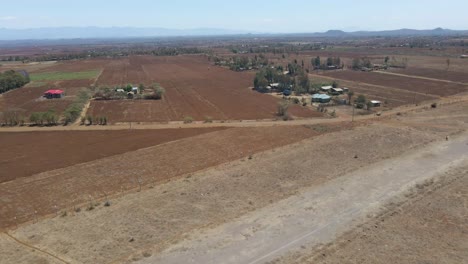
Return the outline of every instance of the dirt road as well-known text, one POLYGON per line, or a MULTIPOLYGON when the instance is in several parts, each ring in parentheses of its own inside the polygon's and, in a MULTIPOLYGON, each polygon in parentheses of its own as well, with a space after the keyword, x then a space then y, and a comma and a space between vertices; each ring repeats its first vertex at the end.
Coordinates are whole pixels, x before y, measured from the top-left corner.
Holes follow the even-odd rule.
POLYGON ((293 250, 298 250, 304 244, 312 245, 320 243, 327 243, 338 235, 364 221, 365 217, 376 210, 390 199, 408 189, 416 184, 440 175, 451 168, 459 166, 465 166, 468 162, 468 134, 464 134, 456 139, 449 142, 435 143, 421 150, 392 159, 383 161, 331 181, 323 185, 302 192, 278 203, 248 214, 236 220, 213 229, 203 230, 190 236, 185 240, 167 249, 161 254, 142 260, 138 263, 265 263, 293 250))

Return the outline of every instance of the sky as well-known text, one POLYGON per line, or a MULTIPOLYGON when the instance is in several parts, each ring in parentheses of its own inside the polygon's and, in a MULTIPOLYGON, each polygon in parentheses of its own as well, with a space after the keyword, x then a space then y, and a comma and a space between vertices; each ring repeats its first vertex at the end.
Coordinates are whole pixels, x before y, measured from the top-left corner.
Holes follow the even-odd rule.
POLYGON ((158 27, 174 29, 215 28, 267 33, 321 32, 331 29, 350 31, 365 30, 385 30, 405 28, 422 29, 430 29, 438 27, 468 30, 468 0, 391 0, 387 1, 373 0, 281 0, 237 0, 233 1, 211 0, 106 0, 82 0, 78 1, 62 0, 26 0, 16 1, 2 1, 0 12, 0 28, 27 28, 72 26, 77 27, 97 26, 102 27, 158 27))

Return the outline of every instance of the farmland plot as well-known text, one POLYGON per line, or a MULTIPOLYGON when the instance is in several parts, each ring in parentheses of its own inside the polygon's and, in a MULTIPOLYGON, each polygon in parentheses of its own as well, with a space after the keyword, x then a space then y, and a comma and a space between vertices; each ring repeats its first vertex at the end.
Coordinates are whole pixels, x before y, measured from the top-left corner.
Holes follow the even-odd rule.
POLYGON ((376 85, 399 89, 427 95, 448 96, 467 91, 468 87, 464 85, 451 83, 427 80, 416 78, 407 77, 370 72, 348 71, 335 71, 326 73, 323 75, 333 78, 376 85))
MULTIPOLYGON (((236 120, 267 119, 274 117, 278 101, 270 96, 249 90, 252 85, 253 73, 235 72, 219 67, 213 67, 205 57, 198 56, 158 57, 138 56, 113 61, 109 63, 98 80, 96 85, 121 85, 130 83, 136 85, 141 83, 147 85, 157 82, 167 90, 162 101, 117 101, 101 102, 93 101, 88 113, 94 116, 107 116, 111 122, 146 121, 164 121, 181 120, 185 117, 189 116, 197 120, 203 120, 208 117, 220 120, 232 119, 236 120)), ((299 117, 310 117, 317 116, 319 114, 298 106, 293 106, 290 113, 299 117)))

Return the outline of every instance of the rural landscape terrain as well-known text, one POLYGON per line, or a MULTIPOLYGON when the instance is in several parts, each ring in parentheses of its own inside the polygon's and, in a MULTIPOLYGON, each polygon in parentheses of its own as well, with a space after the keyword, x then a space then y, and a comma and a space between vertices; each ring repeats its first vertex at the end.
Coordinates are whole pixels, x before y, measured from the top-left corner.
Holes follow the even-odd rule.
POLYGON ((328 34, 248 35, 219 37, 145 38, 102 43, 57 40, 34 43, 0 42, 0 263, 398 263, 468 263, 468 55, 468 35, 355 36, 337 32, 328 34))

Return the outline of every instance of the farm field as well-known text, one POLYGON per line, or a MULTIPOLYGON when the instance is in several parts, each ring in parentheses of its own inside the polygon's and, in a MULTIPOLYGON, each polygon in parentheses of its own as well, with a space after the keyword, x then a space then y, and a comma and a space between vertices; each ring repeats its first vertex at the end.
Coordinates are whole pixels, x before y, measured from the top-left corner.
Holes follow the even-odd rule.
MULTIPOLYGON (((439 98, 438 96, 421 94, 405 90, 384 86, 374 85, 366 83, 355 81, 343 80, 339 80, 340 86, 349 88, 352 91, 357 95, 362 94, 366 96, 370 100, 379 100, 386 103, 386 107, 396 107, 406 105, 419 103, 421 102, 435 100, 439 98)), ((328 76, 315 74, 311 74, 312 81, 321 82, 330 82, 337 79, 328 76)))
POLYGON ((386 74, 382 74, 374 72, 366 72, 358 71, 345 70, 339 71, 327 72, 323 74, 325 76, 343 80, 347 80, 357 82, 399 89, 425 95, 448 96, 468 91, 468 86, 458 84, 421 79, 417 78, 406 77, 386 74))
MULTIPOLYGON (((70 165, 92 159, 92 161, 28 176, 21 174, 15 179, 7 173, 4 178, 11 180, 0 185, 0 195, 8 204, 0 208, 0 228, 11 225, 16 213, 19 223, 32 220, 32 211, 37 210, 40 215, 52 214, 54 203, 63 208, 88 201, 91 194, 93 199, 104 198, 104 194, 110 195, 138 187, 137 179, 141 179, 144 185, 159 184, 178 176, 191 173, 230 161, 247 157, 258 152, 289 144, 324 133, 342 129, 340 126, 332 126, 321 131, 301 126, 287 126, 285 127, 235 128, 227 129, 175 130, 136 132, 136 142, 132 142, 130 133, 124 131, 112 133, 108 131, 96 132, 98 136, 90 146, 78 147, 78 142, 67 142, 66 132, 49 133, 45 132, 42 136, 46 142, 51 142, 51 137, 60 133, 59 138, 63 138, 65 147, 74 147, 78 149, 68 150, 60 147, 56 150, 49 150, 46 164, 34 163, 36 171, 45 170, 48 165, 54 168, 54 156, 60 155, 64 159, 57 164, 64 166, 67 162, 70 165), (116 140, 125 143, 121 146, 107 146, 116 140), (78 155, 83 156, 86 150, 96 152, 86 157, 74 157, 78 155), (162 139, 158 139, 158 133, 163 133, 162 139), (179 134, 179 140, 167 142, 176 139, 179 134), (114 137, 107 140, 108 135, 114 137), (147 139, 152 136, 156 139, 147 139), (135 151, 136 148, 144 148, 135 151), (192 134, 191 138, 186 136, 192 134)), ((32 153, 17 160, 8 160, 4 163, 11 173, 15 174, 15 169, 26 161, 37 159, 42 162, 45 156, 37 146, 27 146, 32 153)), ((11 135, 10 138, 26 138, 27 143, 35 140, 29 135, 11 135)), ((85 141, 86 135, 92 134, 73 132, 76 138, 85 141)), ((17 152, 23 153, 18 146, 17 152)))
POLYGON ((460 72, 443 70, 426 68, 408 68, 406 69, 390 69, 390 71, 401 74, 417 76, 436 79, 445 80, 455 82, 468 83, 468 72, 460 72))
POLYGON ((30 176, 38 173, 66 167, 78 164, 143 148, 161 144, 180 139, 210 132, 221 130, 226 128, 208 128, 192 129, 188 128, 186 129, 138 130, 80 131, 26 132, 13 133, 5 132, 1 134, 0 141, 0 160, 2 160, 2 169, 0 172, 0 183, 10 181, 17 178, 30 176), (12 156, 12 152, 17 154, 12 156))
MULTIPOLYGON (((112 198, 110 207, 99 206, 91 211, 69 212, 67 216, 44 219, 33 225, 23 225, 9 234, 31 245, 44 249, 63 259, 82 262, 118 262, 151 261, 148 257, 157 257, 164 250, 184 241, 192 234, 208 234, 211 229, 253 211, 268 206, 298 193, 303 188, 313 188, 344 174, 419 147, 435 140, 440 140, 447 134, 456 133, 462 128, 454 120, 438 119, 450 113, 465 116, 460 121, 466 121, 465 105, 451 105, 435 110, 427 110, 400 117, 382 123, 324 134, 290 145, 253 155, 252 159, 247 159, 248 153, 243 146, 249 145, 249 150, 254 144, 245 141, 251 136, 260 134, 265 128, 242 132, 237 129, 229 129, 199 136, 170 144, 164 153, 172 157, 167 151, 180 155, 181 151, 189 149, 201 154, 200 160, 212 160, 204 154, 215 150, 209 146, 217 146, 222 143, 230 154, 237 148, 244 148, 242 159, 207 170, 187 174, 164 184, 158 184, 154 187, 112 198), (244 135, 239 140, 229 145, 239 134, 244 135), (448 123, 441 127, 433 119, 448 123), (231 134, 222 139, 214 134, 231 134), (311 158, 309 153, 322 153, 311 158), (204 145, 201 152, 198 144, 204 145), (211 141, 201 139, 208 136, 211 141), (355 159, 355 153, 359 153, 359 158, 355 159), (403 124, 394 124, 394 122, 406 122, 403 124), (426 125, 423 129, 417 123, 426 125), (369 145, 379 147, 369 149, 369 145), (178 147, 180 142, 186 142, 178 147)), ((54 182, 76 172, 83 177, 90 177, 99 173, 107 173, 102 168, 114 169, 102 163, 94 168, 88 163, 88 172, 75 166, 55 177, 54 182)), ((143 153, 138 151, 131 155, 156 160, 156 149, 150 148, 143 153)), ((289 128, 269 130, 277 140, 278 134, 300 131, 303 127, 299 130, 289 128)), ((255 235, 255 230, 239 230, 236 240, 255 235)), ((55 192, 43 192, 62 197, 61 191, 67 187, 57 187, 55 192)), ((137 175, 143 171, 134 160, 124 158, 138 169, 137 175)), ((177 160, 177 164, 186 164, 188 154, 177 160)), ((128 166, 122 166, 113 172, 116 182, 120 176, 117 172, 128 166)), ((50 201, 48 206, 40 207, 40 211, 47 210, 53 214, 50 201)), ((153 165, 147 164, 148 175, 154 174, 153 165)), ((166 170, 156 164, 159 173, 166 174, 166 170)), ((105 161, 113 164, 120 163, 114 158, 105 161)), ((62 201, 56 197, 48 196, 49 200, 62 201)), ((100 184, 101 180, 93 179, 93 185, 100 184)), ((25 198, 24 204, 29 204, 31 198, 25 198)), ((289 134, 290 138, 298 138, 298 135, 289 134)), ((80 185, 69 181, 68 186, 80 185)), ((41 184, 37 184, 39 189, 46 188, 41 184)), ((13 201, 18 200, 11 198, 10 194, 5 196, 13 201)), ((9 190, 17 190, 12 186, 7 186, 9 190)), ((216 151, 212 157, 220 156, 216 151)), ((271 221, 282 221, 278 218, 271 221)), ((81 208, 86 206, 86 200, 81 208)))
MULTIPOLYGON (((277 108, 277 100, 268 95, 258 93, 250 90, 254 74, 246 72, 234 72, 224 68, 212 66, 205 56, 150 57, 146 56, 135 56, 113 61, 106 66, 102 74, 97 81, 97 85, 106 86, 127 84, 128 83, 149 85, 155 82, 159 83, 167 90, 162 101, 142 101, 138 102, 120 101, 92 101, 88 114, 95 116, 107 115, 111 122, 122 122, 135 121, 139 122, 164 121, 179 121, 189 116, 197 120, 203 120, 207 117, 217 120, 240 120, 269 119, 274 118, 277 108)), ((298 117, 313 117, 320 116, 320 114, 305 108, 297 106, 291 106, 291 114, 298 117)))
MULTIPOLYGON (((82 71, 75 65, 79 63, 45 63, 40 68, 36 68, 35 64, 17 69, 25 69, 30 70, 31 83, 21 88, 12 90, 4 94, 0 95, 0 112, 7 111, 17 111, 27 119, 34 112, 44 112, 52 110, 60 116, 67 107, 74 102, 76 96, 80 91, 89 89, 99 75, 101 70, 88 70, 82 71), (65 96, 61 99, 55 99, 49 100, 42 97, 43 93, 50 89, 60 89, 64 91, 65 96)), ((97 63, 91 65, 93 65, 102 64, 102 60, 97 63)), ((84 66, 88 63, 83 63, 84 66)))

